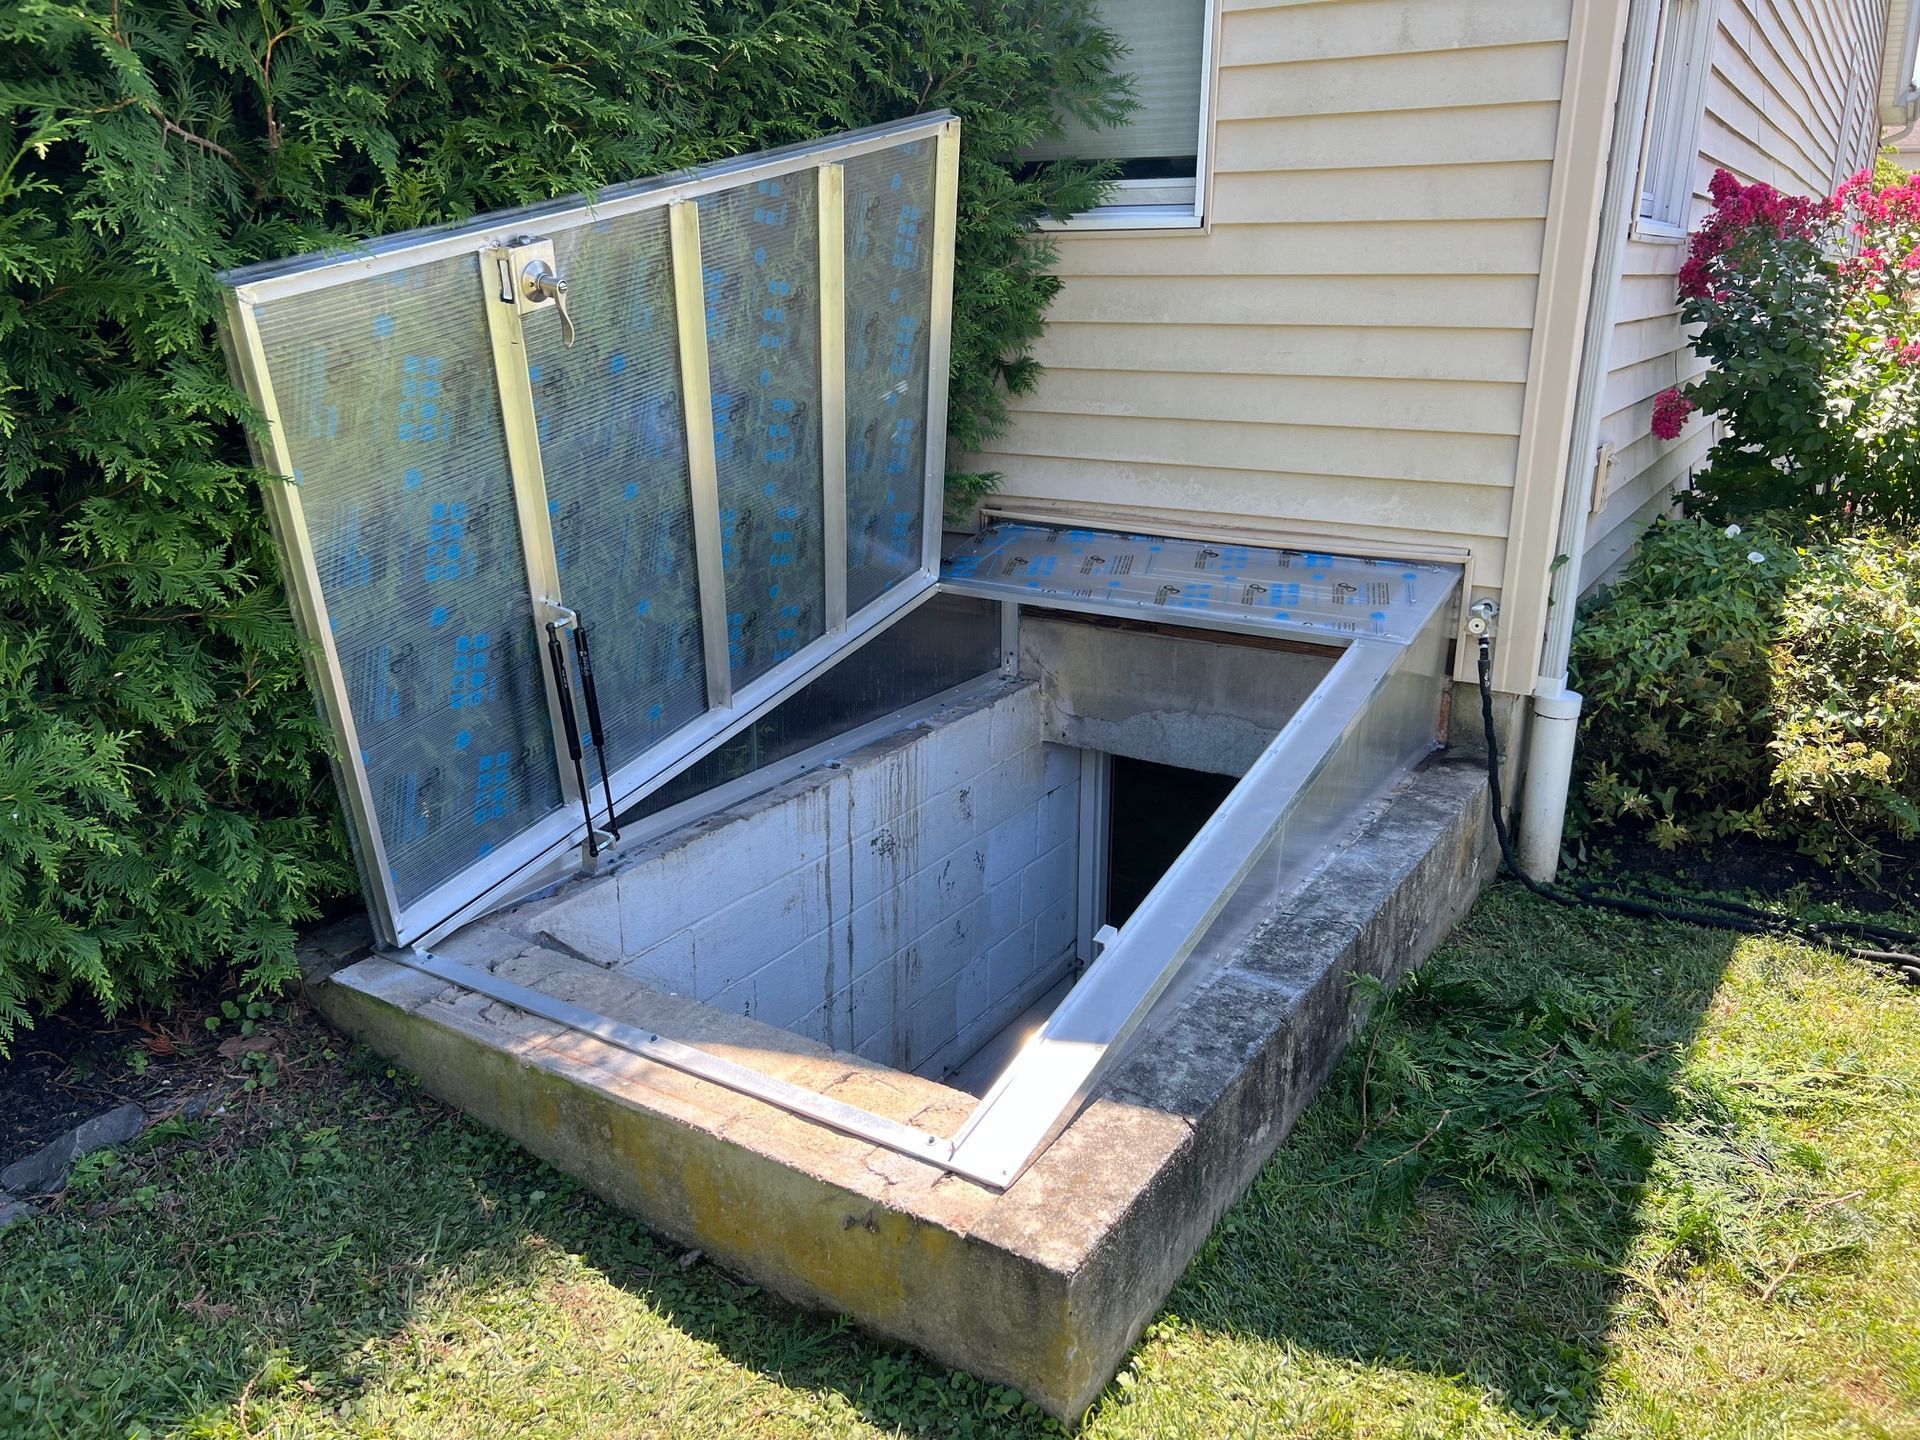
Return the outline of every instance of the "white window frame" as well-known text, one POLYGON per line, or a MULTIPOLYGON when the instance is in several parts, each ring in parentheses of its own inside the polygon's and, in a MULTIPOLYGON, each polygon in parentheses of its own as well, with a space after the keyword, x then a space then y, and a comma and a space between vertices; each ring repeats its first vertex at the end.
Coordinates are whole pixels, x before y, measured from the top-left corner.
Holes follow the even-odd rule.
POLYGON ((1112 200, 1062 220, 1043 218, 1038 227, 1046 231, 1074 231, 1200 229, 1205 226, 1210 185, 1210 139, 1214 96, 1216 88, 1215 42, 1220 13, 1220 0, 1205 0, 1201 53, 1199 119, 1192 199, 1177 193, 1185 189, 1184 181, 1163 179, 1123 179, 1116 181, 1112 200))
POLYGON ((1678 240, 1687 236, 1714 36, 1717 32, 1718 0, 1663 0, 1659 33, 1640 154, 1634 234, 1639 239, 1678 240))
POLYGON ((1898 129, 1912 124, 1920 101, 1920 4, 1908 3, 1901 12, 1900 0, 1896 0, 1893 9, 1898 12, 1890 18, 1876 88, 1878 122, 1882 129, 1898 129))

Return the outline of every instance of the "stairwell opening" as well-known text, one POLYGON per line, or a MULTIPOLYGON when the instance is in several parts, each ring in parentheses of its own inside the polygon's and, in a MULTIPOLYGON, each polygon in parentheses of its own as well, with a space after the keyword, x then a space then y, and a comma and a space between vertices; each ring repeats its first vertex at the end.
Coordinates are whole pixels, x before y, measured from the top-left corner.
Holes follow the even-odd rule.
POLYGON ((1097 956, 1101 926, 1122 926, 1339 656, 1327 647, 1261 644, 1183 629, 1025 611, 1011 627, 999 604, 944 594, 850 655, 728 744, 661 788, 622 818, 627 840, 608 866, 502 918, 514 930, 652 988, 789 1031, 861 1059, 983 1095, 1097 956))

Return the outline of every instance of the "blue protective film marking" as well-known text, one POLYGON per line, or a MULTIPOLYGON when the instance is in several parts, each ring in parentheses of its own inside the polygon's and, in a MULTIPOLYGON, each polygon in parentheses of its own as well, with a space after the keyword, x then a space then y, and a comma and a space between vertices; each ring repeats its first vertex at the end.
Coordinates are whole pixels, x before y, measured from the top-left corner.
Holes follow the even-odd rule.
POLYGON ((481 633, 456 637, 451 665, 450 709, 473 709, 485 704, 491 693, 492 676, 489 670, 490 650, 490 635, 481 633))
POLYGON ((846 222, 847 446, 848 604, 853 611, 875 600, 922 567, 925 538, 927 400, 930 360, 932 255, 926 232, 935 197, 934 146, 909 144, 849 160, 845 168, 846 222))
POLYGON ((434 584, 460 579, 473 574, 474 558, 464 552, 463 543, 466 530, 467 508, 465 502, 434 502, 431 506, 423 578, 427 583, 434 584))
POLYGON ((1452 592, 1462 573, 1459 566, 1408 564, 1236 544, 1222 544, 1001 522, 961 545, 942 564, 942 578, 990 597, 997 588, 1017 595, 1052 594, 1123 612, 1130 609, 1192 611, 1281 630, 1408 641, 1452 592))
POLYGON ((513 787, 513 767, 511 753, 504 750, 480 756, 477 764, 472 809, 473 825, 482 826, 508 816, 514 810, 513 787))

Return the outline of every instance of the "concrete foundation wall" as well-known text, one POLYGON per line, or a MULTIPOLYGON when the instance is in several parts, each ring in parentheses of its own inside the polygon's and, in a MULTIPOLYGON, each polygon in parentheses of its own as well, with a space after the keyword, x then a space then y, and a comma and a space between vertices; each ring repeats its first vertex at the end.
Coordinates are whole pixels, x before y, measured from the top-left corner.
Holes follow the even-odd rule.
POLYGON ((1020 624, 1021 675, 1039 679, 1046 702, 1046 737, 1077 747, 1217 774, 1242 776, 1332 667, 1338 652, 1250 645, 1191 631, 1174 635, 1143 628, 1124 628, 1026 612, 1020 624))
POLYGON ((936 1075, 964 1060, 1062 977, 1075 961, 1079 755, 1044 741, 1040 687, 1016 682, 821 769, 645 845, 597 875, 494 921, 663 990, 798 1033, 887 1066, 936 1075))

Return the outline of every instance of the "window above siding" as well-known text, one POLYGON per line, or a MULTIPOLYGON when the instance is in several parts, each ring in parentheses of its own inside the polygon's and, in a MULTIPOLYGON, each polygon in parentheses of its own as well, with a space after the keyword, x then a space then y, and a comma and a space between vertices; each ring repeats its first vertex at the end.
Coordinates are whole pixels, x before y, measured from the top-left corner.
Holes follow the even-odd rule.
POLYGON ((1908 0, 1890 0, 1887 10, 1887 22, 1878 78, 1877 119, 1881 127, 1898 129, 1911 125, 1920 111, 1920 5, 1908 0))
POLYGON ((1210 55, 1214 0, 1095 0, 1099 20, 1117 34, 1128 51, 1120 64, 1132 77, 1139 107, 1122 126, 1096 129, 1068 120, 1063 135, 1032 147, 1024 157, 1036 161, 1065 157, 1116 162, 1121 176, 1106 204, 1065 221, 1061 228, 1143 228, 1198 227, 1203 215, 1211 83, 1210 55))
POLYGON ((1640 194, 1636 232, 1645 238, 1676 238, 1685 235, 1689 222, 1715 21, 1716 0, 1664 0, 1640 164, 1640 194))

